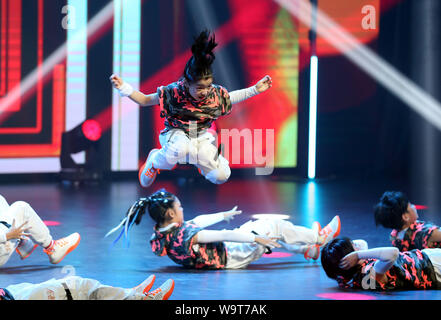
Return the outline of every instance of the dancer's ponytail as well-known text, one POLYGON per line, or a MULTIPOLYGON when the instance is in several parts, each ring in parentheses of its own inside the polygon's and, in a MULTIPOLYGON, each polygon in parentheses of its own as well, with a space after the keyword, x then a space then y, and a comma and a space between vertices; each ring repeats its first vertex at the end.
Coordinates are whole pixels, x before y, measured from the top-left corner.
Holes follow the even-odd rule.
POLYGON ((189 83, 193 83, 198 81, 202 79, 213 77, 213 74, 211 66, 215 59, 215 56, 213 51, 217 44, 215 41, 215 36, 208 31, 204 29, 200 34, 195 40, 191 48, 193 54, 191 58, 188 60, 184 70, 184 77, 189 83))
POLYGON ((139 225, 147 209, 150 216, 158 225, 164 222, 166 217, 166 212, 169 208, 173 208, 174 203, 176 196, 171 193, 161 189, 147 198, 141 198, 134 203, 132 205, 128 210, 124 219, 104 236, 107 237, 118 230, 122 227, 124 227, 115 241, 114 244, 120 239, 123 233, 128 240, 129 231, 134 224, 139 225))

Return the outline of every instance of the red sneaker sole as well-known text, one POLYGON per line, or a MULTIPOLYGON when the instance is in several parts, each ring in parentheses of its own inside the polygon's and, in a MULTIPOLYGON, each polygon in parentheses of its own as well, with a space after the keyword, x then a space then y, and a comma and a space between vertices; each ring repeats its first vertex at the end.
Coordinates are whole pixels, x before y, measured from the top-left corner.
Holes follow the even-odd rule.
POLYGON ((172 293, 173 293, 175 283, 176 282, 172 281, 172 285, 171 288, 163 298, 162 300, 168 300, 172 293))
POLYGON ((34 244, 33 248, 29 253, 29 254, 24 257, 21 256, 19 252, 18 248, 16 248, 16 252, 20 255, 21 259, 22 260, 23 260, 29 257, 38 246, 37 244, 34 244))

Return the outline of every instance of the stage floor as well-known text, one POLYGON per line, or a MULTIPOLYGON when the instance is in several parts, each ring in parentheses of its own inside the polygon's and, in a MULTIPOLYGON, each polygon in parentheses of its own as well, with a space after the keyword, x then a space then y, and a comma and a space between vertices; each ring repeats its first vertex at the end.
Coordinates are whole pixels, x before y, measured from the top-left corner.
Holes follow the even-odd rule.
POLYGON ((134 201, 162 187, 178 195, 183 205, 186 220, 200 214, 229 210, 236 205, 244 212, 230 223, 224 222, 211 227, 217 229, 238 227, 256 213, 278 213, 290 215, 292 223, 309 227, 315 219, 325 226, 336 214, 340 215, 342 223, 341 235, 356 239, 365 239, 371 247, 388 246, 389 230, 375 227, 372 208, 384 190, 401 190, 407 193, 414 204, 429 206, 424 210, 419 210, 420 219, 441 224, 439 199, 430 200, 430 194, 439 195, 441 191, 395 181, 385 181, 361 179, 327 180, 313 182, 270 179, 233 179, 223 185, 217 186, 198 179, 192 182, 182 179, 178 181, 164 181, 159 178, 152 188, 145 190, 139 187, 137 180, 108 182, 93 186, 69 187, 56 183, 0 184, 0 192, 10 203, 20 200, 28 202, 47 223, 55 239, 78 231, 81 235, 81 242, 76 250, 71 253, 58 265, 51 265, 40 247, 27 259, 22 262, 16 253, 0 270, 0 287, 23 282, 42 282, 52 278, 61 278, 73 274, 96 279, 111 286, 134 287, 151 274, 155 274, 157 285, 172 277, 176 284, 171 300, 299 300, 340 299, 399 299, 424 300, 441 299, 441 291, 403 291, 386 293, 358 291, 347 291, 339 289, 336 282, 327 278, 319 262, 307 262, 302 255, 292 255, 266 256, 251 264, 247 269, 211 271, 186 270, 176 265, 167 257, 158 257, 153 254, 149 244, 153 224, 147 214, 139 226, 132 228, 129 249, 120 240, 114 248, 110 247, 117 234, 104 238, 107 231, 116 226, 134 201))

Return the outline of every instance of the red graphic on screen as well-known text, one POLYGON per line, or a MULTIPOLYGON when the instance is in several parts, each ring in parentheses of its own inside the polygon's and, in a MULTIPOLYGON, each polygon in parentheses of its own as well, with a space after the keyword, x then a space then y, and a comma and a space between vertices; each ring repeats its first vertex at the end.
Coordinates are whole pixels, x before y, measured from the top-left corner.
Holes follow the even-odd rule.
MULTIPOLYGON (((65 88, 65 65, 57 65, 49 76, 44 79, 42 69, 44 57, 43 53, 44 35, 44 0, 38 0, 38 9, 36 13, 37 23, 37 29, 35 34, 37 38, 36 52, 37 62, 36 60, 37 83, 29 92, 24 92, 8 106, 7 110, 2 112, 0 120, 0 135, 4 135, 13 141, 15 135, 37 135, 41 134, 43 126, 43 90, 45 83, 52 78, 53 99, 51 124, 47 118, 46 123, 52 128, 51 142, 42 144, 14 144, 0 145, 0 157, 39 157, 58 156, 61 145, 61 134, 64 130, 65 88), (34 125, 27 124, 22 126, 16 123, 12 126, 7 124, 8 117, 20 115, 24 111, 25 103, 35 94, 35 103, 28 103, 25 108, 36 108, 34 125)), ((7 97, 8 93, 20 87, 22 68, 22 62, 26 57, 26 53, 21 50, 24 37, 22 30, 22 16, 24 8, 22 0, 1 0, 0 47, 0 62, 1 68, 0 77, 1 81, 0 90, 0 102, 7 97)), ((29 121, 28 117, 23 116, 23 121, 29 121)))

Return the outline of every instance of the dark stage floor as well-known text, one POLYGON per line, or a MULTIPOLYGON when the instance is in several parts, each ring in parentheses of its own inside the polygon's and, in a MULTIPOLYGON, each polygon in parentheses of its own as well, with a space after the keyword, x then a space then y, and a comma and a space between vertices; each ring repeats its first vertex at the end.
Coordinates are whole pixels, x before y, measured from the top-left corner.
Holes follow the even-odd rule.
POLYGON ((405 291, 389 293, 341 291, 335 282, 327 278, 319 262, 307 262, 301 255, 284 257, 264 257, 243 270, 199 271, 184 270, 166 257, 159 258, 153 254, 148 241, 152 232, 153 224, 147 215, 141 223, 132 230, 130 248, 126 248, 121 241, 111 250, 109 248, 116 235, 104 239, 105 233, 117 224, 134 201, 162 187, 178 195, 183 205, 186 220, 200 214, 227 210, 237 205, 244 212, 230 223, 222 223, 213 227, 217 229, 233 228, 243 223, 256 213, 281 213, 290 215, 294 224, 309 226, 317 219, 324 227, 334 215, 339 214, 342 222, 341 235, 365 239, 371 247, 388 245, 389 230, 374 227, 372 207, 384 190, 391 189, 404 190, 415 204, 429 206, 426 210, 419 210, 420 219, 441 224, 441 207, 438 199, 430 201, 430 195, 439 195, 440 191, 409 184, 387 181, 371 181, 364 179, 327 180, 314 182, 298 182, 262 179, 233 179, 221 186, 215 186, 203 181, 177 183, 158 179, 153 188, 146 191, 139 187, 137 180, 108 183, 97 186, 85 186, 77 189, 64 187, 56 183, 0 184, 0 193, 11 203, 18 200, 28 201, 44 220, 61 223, 49 227, 54 237, 58 238, 77 231, 82 235, 81 244, 58 265, 50 265, 46 255, 39 248, 27 259, 22 262, 16 253, 0 271, 0 287, 22 282, 40 282, 53 278, 61 278, 74 272, 78 275, 97 279, 106 284, 132 288, 151 274, 156 274, 158 284, 171 277, 177 282, 171 299, 190 300, 263 299, 267 300, 318 299, 441 299, 441 291, 405 291))

